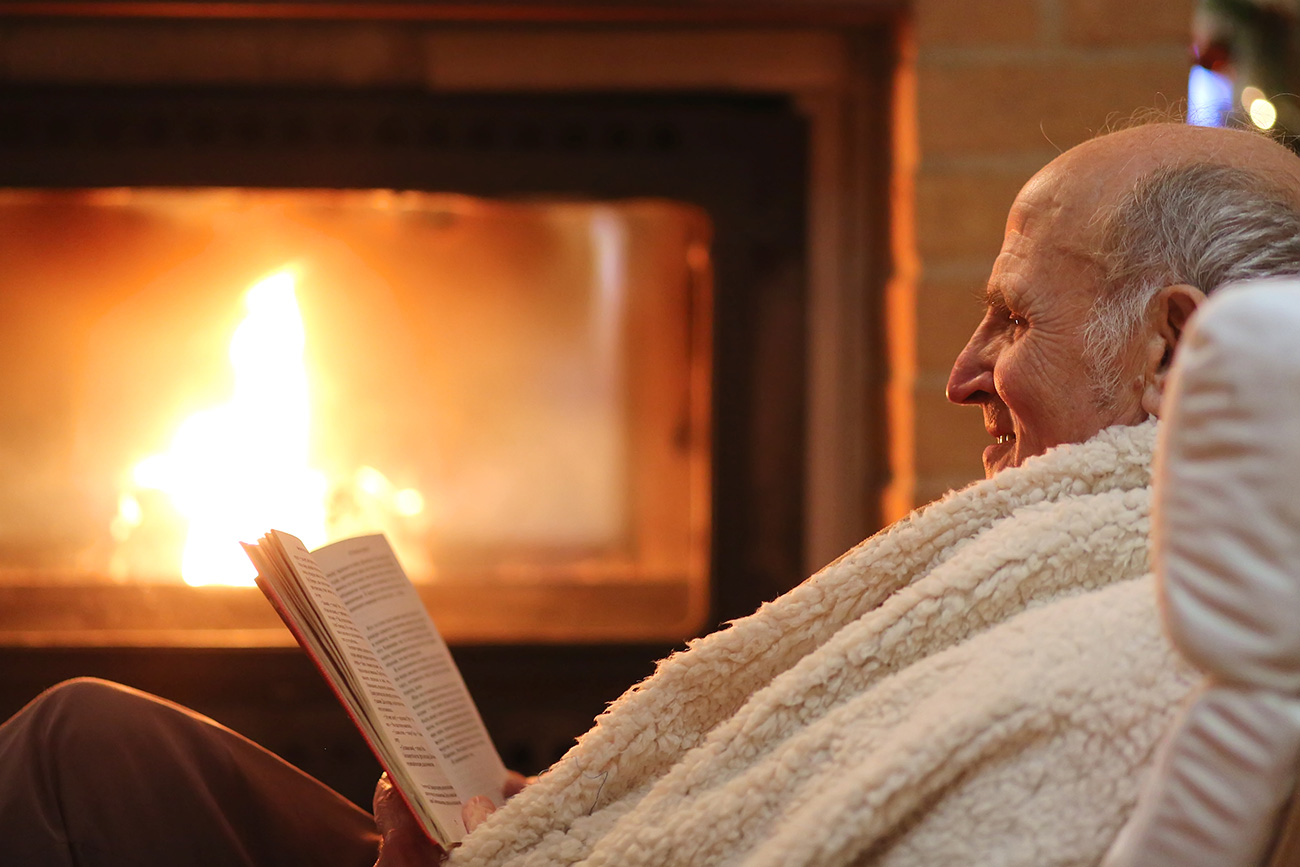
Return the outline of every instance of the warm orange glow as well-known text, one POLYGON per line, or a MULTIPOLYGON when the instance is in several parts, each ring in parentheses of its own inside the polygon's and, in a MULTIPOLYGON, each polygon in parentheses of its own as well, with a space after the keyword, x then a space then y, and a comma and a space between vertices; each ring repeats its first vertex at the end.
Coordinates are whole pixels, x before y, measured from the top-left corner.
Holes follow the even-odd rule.
MULTIPOLYGON (((181 563, 182 576, 187 585, 251 584, 253 575, 238 542, 256 538, 272 527, 295 533, 311 546, 325 543, 326 478, 307 463, 310 420, 308 377, 304 359, 305 333, 295 294, 295 277, 288 268, 257 282, 244 297, 248 313, 233 334, 228 355, 234 370, 234 395, 229 402, 188 416, 178 429, 167 452, 150 456, 136 464, 132 477, 139 488, 163 491, 189 525, 181 563)), ((128 527, 139 520, 131 497, 123 497, 117 521, 128 527)))
MULTIPOLYGON (((180 581, 238 583, 252 576, 238 545, 276 527, 317 543, 382 531, 422 591, 464 600, 487 630, 457 634, 490 637, 597 635, 598 606, 565 614, 583 627, 571 634, 545 600, 546 586, 646 585, 648 593, 688 591, 691 612, 701 611, 707 577, 710 232, 703 212, 671 203, 496 202, 442 194, 353 190, 115 189, 0 192, 0 283, 0 354, 9 362, 0 384, 0 428, 10 433, 0 469, 0 588, 29 583, 141 585, 139 617, 161 630, 196 628, 151 607, 189 596, 180 581), (476 601, 491 586, 520 613, 502 627, 498 607, 476 601)), ((258 594, 208 592, 234 623, 258 594)))

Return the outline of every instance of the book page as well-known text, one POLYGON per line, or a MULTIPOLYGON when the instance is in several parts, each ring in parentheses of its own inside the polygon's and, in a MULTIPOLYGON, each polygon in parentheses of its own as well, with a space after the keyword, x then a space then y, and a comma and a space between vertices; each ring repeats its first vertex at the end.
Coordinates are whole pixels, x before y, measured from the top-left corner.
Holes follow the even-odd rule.
POLYGON ((349 615, 432 742, 449 782, 462 802, 480 794, 500 805, 506 772, 447 647, 386 539, 380 534, 335 543, 312 552, 349 615))
POLYGON ((284 575, 297 574, 301 592, 291 583, 278 582, 273 589, 282 597, 278 603, 290 609, 299 626, 294 631, 334 687, 386 767, 394 783, 411 802, 417 816, 421 815, 431 836, 446 843, 459 841, 466 833, 460 815, 461 797, 445 772, 445 762, 432 745, 427 728, 409 708, 405 698, 322 568, 296 537, 275 531, 270 535, 279 551, 265 552, 285 558, 277 567, 284 575))

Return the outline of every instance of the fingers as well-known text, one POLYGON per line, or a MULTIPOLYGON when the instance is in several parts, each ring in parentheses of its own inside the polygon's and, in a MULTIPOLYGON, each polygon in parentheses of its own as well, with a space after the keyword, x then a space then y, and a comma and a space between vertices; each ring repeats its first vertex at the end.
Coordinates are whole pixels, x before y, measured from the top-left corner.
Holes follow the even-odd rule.
POLYGON ((387 772, 382 772, 378 780, 372 798, 372 809, 377 818, 381 811, 380 802, 387 803, 393 794, 393 787, 387 772))
POLYGON ((462 819, 467 831, 471 832, 495 811, 496 807, 492 800, 484 796, 475 796, 467 801, 462 808, 462 819))
MULTIPOLYGON (((435 853, 441 853, 428 839, 385 772, 378 780, 372 801, 377 827, 382 838, 381 854, 396 856, 401 852, 402 858, 392 857, 394 864, 405 864, 406 858, 424 851, 426 846, 435 853)), ((496 805, 487 796, 475 796, 462 807, 461 815, 467 831, 472 831, 496 811, 496 805)), ((503 796, 508 798, 521 791, 537 778, 527 778, 517 772, 509 771, 503 787, 503 796)))
MULTIPOLYGON (((468 831, 472 831, 497 809, 493 801, 485 796, 477 796, 468 800, 462 808, 462 819, 468 831)), ((536 777, 527 777, 515 771, 507 771, 507 777, 503 785, 503 795, 506 800, 520 792, 528 785, 536 781, 536 777)))
POLYGON ((378 781, 373 798, 373 804, 376 826, 381 836, 381 842, 377 867, 424 867, 440 864, 444 852, 428 838, 420 824, 385 773, 378 781))
POLYGON ((535 781, 537 777, 527 777, 515 771, 507 771, 507 778, 503 787, 503 793, 505 798, 509 798, 523 790, 528 785, 535 781))

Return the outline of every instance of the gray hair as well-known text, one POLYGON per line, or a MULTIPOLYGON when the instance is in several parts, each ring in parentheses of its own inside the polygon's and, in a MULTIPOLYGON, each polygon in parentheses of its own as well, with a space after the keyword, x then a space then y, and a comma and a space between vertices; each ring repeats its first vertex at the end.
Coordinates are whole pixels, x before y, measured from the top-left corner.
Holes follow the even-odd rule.
POLYGON ((1124 386, 1121 354, 1139 332, 1150 303, 1160 289, 1180 283, 1194 286, 1208 295, 1223 285, 1250 278, 1300 275, 1300 214, 1293 196, 1258 173, 1246 169, 1210 163, 1196 163, 1158 169, 1143 177, 1118 203, 1102 224, 1101 263, 1105 275, 1084 331, 1086 361, 1092 370, 1095 391, 1102 405, 1113 403, 1124 386))

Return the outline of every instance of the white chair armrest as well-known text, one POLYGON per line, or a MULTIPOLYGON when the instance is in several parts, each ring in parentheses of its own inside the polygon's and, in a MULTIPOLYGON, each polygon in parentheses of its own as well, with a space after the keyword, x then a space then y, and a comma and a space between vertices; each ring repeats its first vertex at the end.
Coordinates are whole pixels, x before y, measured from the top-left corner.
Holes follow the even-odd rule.
POLYGON ((1257 867, 1273 842, 1281 806, 1292 796, 1300 747, 1300 279, 1261 282, 1221 290, 1199 310, 1181 344, 1165 402, 1155 470, 1153 551, 1165 626, 1177 648, 1207 674, 1206 684, 1162 745, 1135 812, 1104 861, 1108 867, 1257 867))

